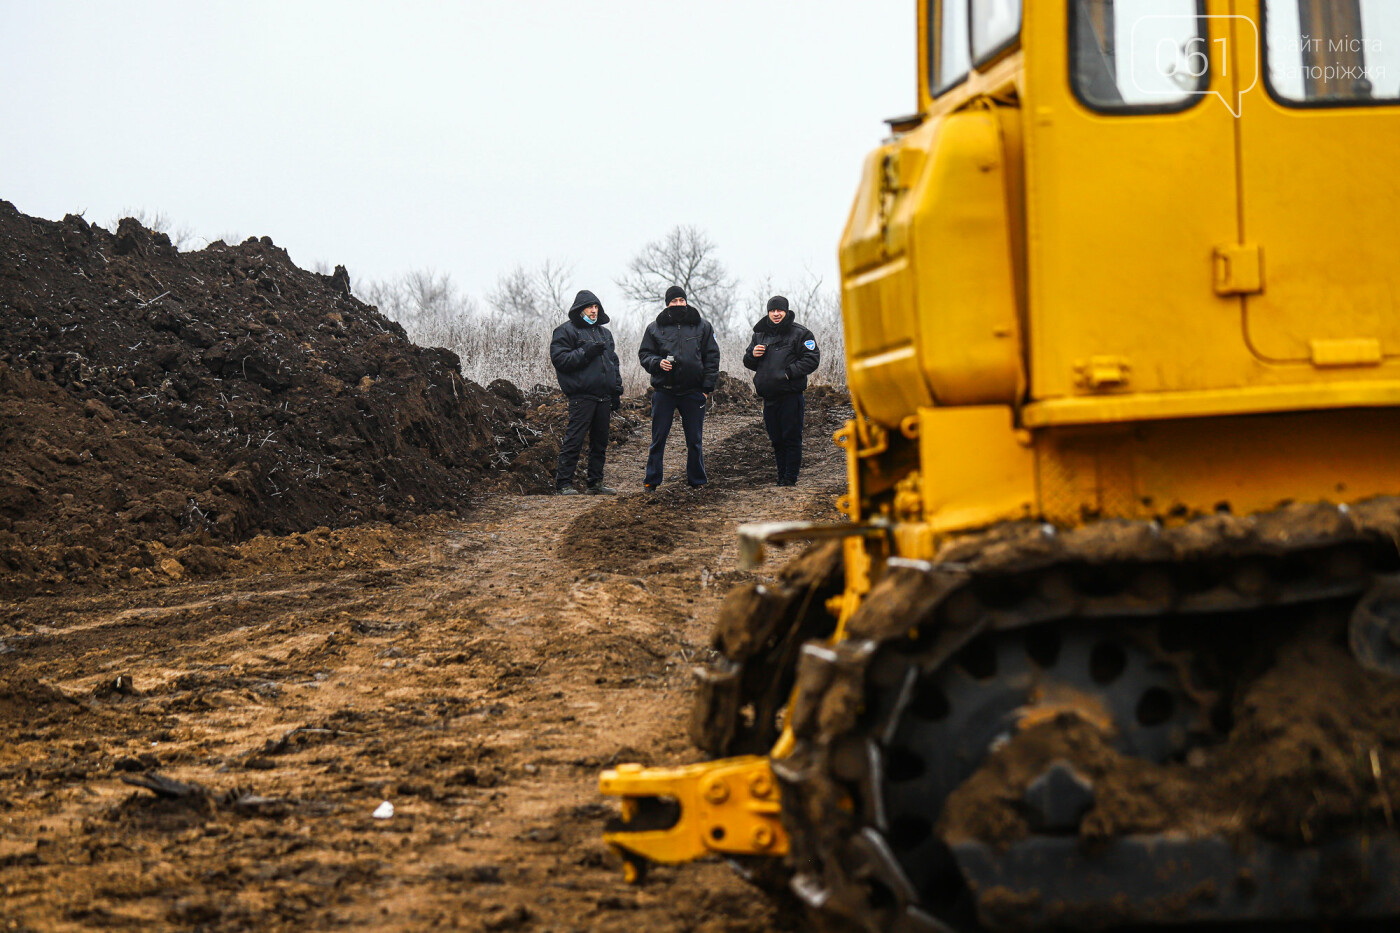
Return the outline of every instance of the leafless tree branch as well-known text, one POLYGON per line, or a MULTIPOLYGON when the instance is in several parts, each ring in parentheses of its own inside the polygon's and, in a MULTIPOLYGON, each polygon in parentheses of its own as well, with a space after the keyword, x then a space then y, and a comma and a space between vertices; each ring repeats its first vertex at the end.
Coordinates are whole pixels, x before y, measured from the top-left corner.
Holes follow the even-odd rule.
POLYGON ((630 262, 628 274, 616 282, 624 295, 638 307, 655 307, 661 304, 668 286, 679 285, 685 289, 688 301, 708 317, 718 333, 726 333, 732 330, 737 282, 731 278, 716 256, 717 246, 705 232, 694 226, 677 225, 661 238, 646 245, 630 262))

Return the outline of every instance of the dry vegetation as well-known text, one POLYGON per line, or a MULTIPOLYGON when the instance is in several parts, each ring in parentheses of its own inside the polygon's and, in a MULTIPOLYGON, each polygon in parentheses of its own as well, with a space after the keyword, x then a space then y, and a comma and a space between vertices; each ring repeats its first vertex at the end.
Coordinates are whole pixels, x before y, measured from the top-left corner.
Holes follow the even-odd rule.
MULTIPOLYGON (((551 332, 564 318, 573 289, 565 300, 535 315, 497 306, 485 307, 456 289, 448 275, 418 270, 387 282, 356 282, 355 294, 404 326, 411 340, 421 346, 449 348, 461 357, 463 376, 484 385, 502 377, 525 389, 536 384, 553 385, 555 376, 547 355, 551 332)), ((788 292, 799 321, 811 329, 822 343, 822 364, 811 380, 815 384, 845 385, 839 299, 816 280, 788 292)), ((724 317, 712 317, 721 351, 722 368, 733 374, 744 374, 741 359, 751 336, 753 322, 762 317, 765 298, 776 290, 761 282, 747 299, 736 302, 724 317)), ((610 307, 608 311, 621 362, 624 385, 628 395, 643 391, 649 382, 635 355, 644 331, 661 306, 659 301, 647 306, 610 307)))

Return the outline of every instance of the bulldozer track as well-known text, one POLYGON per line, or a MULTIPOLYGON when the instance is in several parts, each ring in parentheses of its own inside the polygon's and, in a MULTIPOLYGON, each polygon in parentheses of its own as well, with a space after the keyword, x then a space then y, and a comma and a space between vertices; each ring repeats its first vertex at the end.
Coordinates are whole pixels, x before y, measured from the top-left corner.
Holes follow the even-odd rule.
MULTIPOLYGON (((1220 728, 1210 715, 1219 711, 1219 685, 1198 682, 1197 658, 1191 650, 1164 648, 1156 633, 1184 620, 1231 621, 1264 611, 1284 613, 1318 605, 1351 605, 1379 579, 1400 567, 1400 498, 1378 498, 1354 506, 1292 505, 1255 516, 1212 515, 1172 528, 1146 522, 1104 521, 1064 534, 1044 525, 1007 525, 950 543, 935 563, 893 559, 835 645, 808 640, 789 675, 796 685, 789 723, 797 741, 792 755, 774 761, 792 845, 793 891, 825 919, 867 930, 946 930, 949 902, 956 898, 956 869, 947 853, 900 856, 929 843, 945 800, 932 800, 911 839, 909 813, 890 810, 891 771, 908 765, 896 759, 894 738, 927 685, 965 659, 970 646, 1032 629, 1062 632, 1079 625, 1137 642, 1157 668, 1171 671, 1180 689, 1176 699, 1199 711, 1191 731, 1199 739, 1220 728)), ((718 679, 743 683, 749 658, 729 657, 719 666, 718 679)), ((711 735, 743 735, 743 724, 711 730, 711 735)), ((813 622, 787 613, 787 625, 811 628, 813 622)), ((756 699, 750 694, 725 704, 735 710, 756 699)), ((1144 901, 1128 921, 1154 909, 1144 901)), ((771 661, 772 653, 754 652, 751 659, 771 661)), ((705 721, 706 693, 695 721, 705 721)))

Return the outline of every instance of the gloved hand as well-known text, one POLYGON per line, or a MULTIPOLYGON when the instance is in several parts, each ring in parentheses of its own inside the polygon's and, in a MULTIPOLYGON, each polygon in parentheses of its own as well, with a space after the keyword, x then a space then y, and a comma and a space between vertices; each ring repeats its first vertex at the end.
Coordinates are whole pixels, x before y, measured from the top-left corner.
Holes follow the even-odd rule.
POLYGON ((621 399, 619 395, 613 395, 611 398, 611 411, 616 412, 620 410, 621 406, 621 399))
POLYGON ((590 342, 585 349, 585 355, 587 359, 591 360, 596 358, 604 353, 605 347, 602 342, 590 342))

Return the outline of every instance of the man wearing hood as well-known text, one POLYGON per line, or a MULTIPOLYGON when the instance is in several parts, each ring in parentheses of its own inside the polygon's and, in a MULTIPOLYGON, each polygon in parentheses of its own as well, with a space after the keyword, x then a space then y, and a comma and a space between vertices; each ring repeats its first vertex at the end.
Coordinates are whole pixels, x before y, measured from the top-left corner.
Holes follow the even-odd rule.
POLYGON ((672 285, 665 294, 666 306, 646 329, 639 348, 639 362, 650 375, 654 390, 652 410, 652 438, 643 486, 651 492, 662 483, 664 451, 676 410, 680 411, 687 449, 687 482, 692 487, 702 486, 707 482, 702 453, 704 408, 718 380, 720 353, 711 324, 703 319, 695 308, 688 306, 684 288, 672 285))
POLYGON ((812 331, 796 323, 785 296, 775 295, 767 303, 767 314, 754 325, 754 334, 743 360, 745 366, 754 371, 754 383, 757 393, 764 401, 764 421, 774 452, 779 486, 795 486, 801 465, 806 379, 819 366, 820 356, 812 331))
POLYGON ((611 412, 619 409, 622 390, 620 367, 611 332, 604 326, 609 320, 598 298, 589 290, 581 290, 577 294, 566 320, 553 331, 549 354, 561 388, 568 400, 569 421, 559 451, 555 481, 557 494, 575 495, 574 477, 585 434, 590 439, 587 469, 587 491, 591 494, 614 494, 615 490, 603 485, 603 478, 611 412))

